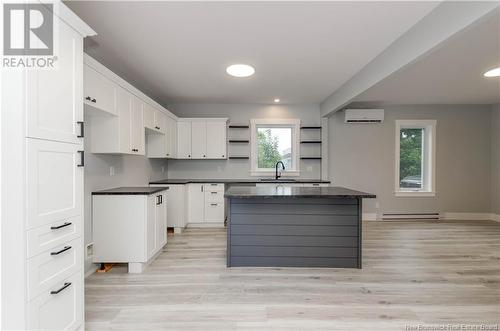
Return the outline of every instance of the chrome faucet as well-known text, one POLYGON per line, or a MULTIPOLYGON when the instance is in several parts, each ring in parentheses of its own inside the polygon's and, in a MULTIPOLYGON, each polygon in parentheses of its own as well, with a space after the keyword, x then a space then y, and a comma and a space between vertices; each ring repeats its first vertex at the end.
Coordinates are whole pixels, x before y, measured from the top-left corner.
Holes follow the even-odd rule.
POLYGON ((282 161, 278 161, 275 166, 276 173, 275 174, 275 179, 278 180, 281 176, 281 171, 278 175, 278 167, 280 163, 282 165, 282 169, 283 171, 285 170, 285 166, 283 162, 282 161))

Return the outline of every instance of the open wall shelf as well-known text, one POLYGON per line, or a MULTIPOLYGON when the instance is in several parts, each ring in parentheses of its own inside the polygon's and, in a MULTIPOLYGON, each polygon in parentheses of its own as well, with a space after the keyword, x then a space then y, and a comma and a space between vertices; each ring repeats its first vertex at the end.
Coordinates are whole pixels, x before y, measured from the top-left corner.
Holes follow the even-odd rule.
POLYGON ((323 158, 321 157, 302 157, 299 159, 304 160, 320 160, 323 158))
POLYGON ((305 140, 307 141, 302 141, 299 143, 306 144, 320 144, 323 142, 319 140, 308 140, 310 141, 305 140))
POLYGON ((229 140, 229 143, 249 143, 249 140, 229 140))
POLYGON ((319 126, 304 126, 302 127, 301 128, 301 129, 306 130, 320 130, 323 128, 319 126))

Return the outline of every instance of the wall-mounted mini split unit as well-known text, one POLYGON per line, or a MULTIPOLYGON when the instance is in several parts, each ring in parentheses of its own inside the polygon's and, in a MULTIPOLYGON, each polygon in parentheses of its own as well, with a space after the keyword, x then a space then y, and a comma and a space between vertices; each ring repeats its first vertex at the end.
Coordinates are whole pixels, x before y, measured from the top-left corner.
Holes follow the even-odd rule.
POLYGON ((345 123, 382 123, 384 120, 384 109, 345 109, 345 123))

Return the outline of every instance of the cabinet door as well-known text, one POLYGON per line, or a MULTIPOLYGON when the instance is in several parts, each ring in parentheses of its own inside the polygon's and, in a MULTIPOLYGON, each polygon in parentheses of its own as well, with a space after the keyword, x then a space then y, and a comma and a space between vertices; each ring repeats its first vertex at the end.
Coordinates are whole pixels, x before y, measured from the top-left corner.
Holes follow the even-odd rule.
POLYGON ((223 159, 227 158, 227 154, 226 131, 226 122, 206 122, 206 133, 207 137, 206 141, 207 149, 207 158, 216 159, 223 159))
POLYGON ((192 157, 196 159, 202 159, 207 158, 207 149, 206 151, 207 143, 207 131, 206 122, 194 121, 192 124, 192 142, 191 140, 192 148, 192 157))
POLYGON ((83 46, 82 37, 62 21, 59 21, 59 53, 55 68, 44 70, 27 70, 27 93, 26 97, 27 117, 27 137, 38 138, 77 144, 82 144, 82 139, 78 137, 82 131, 78 122, 83 121, 82 87, 83 81, 83 46))
POLYGON ((147 257, 148 261, 155 253, 156 249, 156 213, 157 195, 149 195, 147 201, 147 218, 146 223, 147 235, 146 237, 147 241, 147 257))
POLYGON ((177 122, 174 118, 167 117, 168 127, 166 136, 165 136, 167 140, 167 145, 166 156, 169 158, 176 158, 177 156, 177 122))
POLYGON ((192 147, 191 138, 191 122, 183 121, 177 122, 178 136, 177 134, 178 140, 178 145, 177 157, 180 159, 186 159, 191 158, 191 145, 192 147))
POLYGON ((83 280, 82 272, 80 271, 68 278, 55 284, 52 288, 31 301, 27 304, 28 314, 28 330, 77 330, 83 322, 84 309, 83 280))
POLYGON ((188 223, 204 223, 204 199, 203 184, 188 184, 188 223))
POLYGON ((144 127, 148 128, 152 130, 156 130, 155 125, 155 111, 153 107, 146 103, 143 103, 143 121, 144 127))
POLYGON ((82 214, 83 180, 82 146, 73 144, 63 143, 34 139, 27 139, 26 181, 27 207, 27 227, 32 228, 58 221, 64 221, 82 214))
POLYGON ((167 218, 167 223, 168 227, 183 228, 185 227, 185 210, 186 206, 185 191, 185 185, 170 185, 168 190, 166 194, 167 196, 166 200, 167 218))
POLYGON ((83 98, 85 104, 111 114, 116 114, 115 99, 115 84, 110 80, 92 68, 87 65, 84 65, 84 94, 83 98))
POLYGON ((145 155, 145 131, 143 121, 143 104, 141 100, 134 96, 132 98, 131 121, 131 152, 134 154, 145 155))
POLYGON ((162 112, 158 110, 155 110, 155 127, 158 131, 162 133, 166 133, 167 129, 167 116, 162 112))
POLYGON ((121 152, 126 153, 132 153, 131 131, 132 109, 132 101, 133 95, 129 92, 121 87, 117 87, 116 94, 116 106, 118 115, 119 127, 119 148, 121 152))
POLYGON ((156 241, 155 243, 156 247, 156 251, 157 251, 163 248, 167 241, 167 231, 166 227, 167 221, 167 212, 166 208, 167 204, 167 195, 165 190, 156 195, 157 197, 155 221, 156 221, 156 241))

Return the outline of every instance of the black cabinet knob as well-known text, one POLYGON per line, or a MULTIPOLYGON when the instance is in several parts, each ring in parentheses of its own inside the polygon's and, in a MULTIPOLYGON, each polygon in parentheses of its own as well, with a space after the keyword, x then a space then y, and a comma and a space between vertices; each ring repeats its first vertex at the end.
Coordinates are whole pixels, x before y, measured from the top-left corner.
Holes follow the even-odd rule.
POLYGON ((91 100, 92 103, 96 103, 96 99, 95 98, 91 100))
POLYGON ((91 97, 87 96, 86 98, 85 96, 85 100, 91 101, 91 97))

